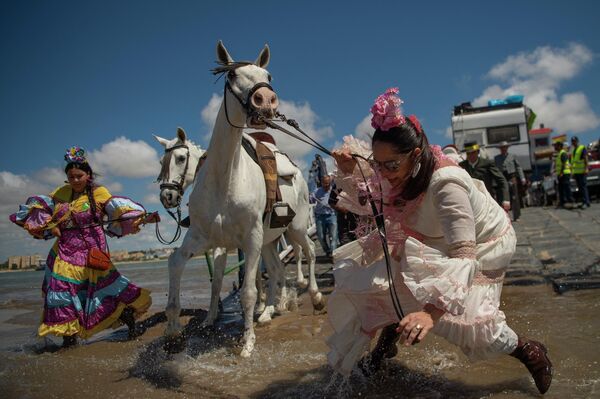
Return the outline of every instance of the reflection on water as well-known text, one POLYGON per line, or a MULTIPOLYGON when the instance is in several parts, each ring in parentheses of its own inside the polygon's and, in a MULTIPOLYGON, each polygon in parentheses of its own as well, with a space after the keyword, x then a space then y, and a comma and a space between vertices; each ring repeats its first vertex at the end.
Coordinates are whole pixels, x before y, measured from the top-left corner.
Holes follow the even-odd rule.
MULTIPOLYGON (((514 358, 507 356, 484 362, 470 363, 455 347, 432 335, 424 343, 408 348, 401 347, 397 357, 387 362, 384 371, 370 379, 355 373, 349 380, 333 375, 326 363, 324 339, 331 333, 325 316, 313 316, 309 299, 304 296, 299 311, 274 318, 271 325, 256 328, 257 340, 256 350, 249 359, 241 359, 236 354, 235 337, 229 333, 242 331, 240 325, 220 330, 208 330, 187 340, 186 352, 171 355, 162 351, 163 324, 151 329, 137 342, 101 340, 68 351, 38 355, 20 352, 5 352, 1 354, 0 389, 11 397, 79 397, 82 384, 99 396, 167 398, 200 397, 303 398, 344 397, 391 398, 523 398, 538 397, 537 391, 526 369, 514 358)), ((546 398, 585 398, 600 397, 600 290, 570 292, 559 297, 547 285, 529 287, 506 286, 503 295, 503 307, 510 325, 520 334, 543 341, 547 346, 555 367, 555 378, 546 398)), ((166 292, 166 269, 163 264, 126 266, 119 268, 133 280, 145 286, 152 285, 159 298, 166 292)), ((184 306, 202 298, 208 303, 208 285, 205 292, 199 288, 205 272, 196 265, 190 265, 182 281, 184 286, 182 300, 184 306)))

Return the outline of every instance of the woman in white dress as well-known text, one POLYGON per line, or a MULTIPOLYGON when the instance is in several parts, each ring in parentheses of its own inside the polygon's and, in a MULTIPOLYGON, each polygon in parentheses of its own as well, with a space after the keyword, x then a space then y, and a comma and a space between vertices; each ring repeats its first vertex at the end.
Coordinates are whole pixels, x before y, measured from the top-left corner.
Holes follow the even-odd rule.
POLYGON ((338 205, 364 216, 372 211, 366 199, 369 190, 381 199, 390 259, 391 286, 379 233, 375 230, 356 241, 339 248, 335 253, 335 287, 328 304, 328 314, 335 333, 327 340, 331 350, 327 360, 334 369, 349 375, 379 329, 383 329, 376 347, 361 363, 362 370, 375 371, 384 357, 394 357, 397 352, 396 343, 398 339, 406 345, 421 342, 431 331, 458 346, 472 360, 487 359, 500 354, 509 354, 519 359, 529 370, 539 391, 543 393, 548 390, 552 377, 552 365, 543 344, 517 335, 507 324, 499 305, 505 271, 516 248, 516 236, 506 212, 498 206, 480 181, 473 179, 452 160, 443 155, 439 147, 430 145, 416 117, 402 115, 398 89, 393 88, 378 97, 372 109, 372 125, 375 129, 370 150, 368 144, 347 136, 342 148, 333 152, 338 168, 337 184, 342 187, 338 205), (367 159, 377 173, 368 173, 369 165, 350 154, 358 154, 367 159), (397 296, 404 316, 395 308, 390 293, 397 296))

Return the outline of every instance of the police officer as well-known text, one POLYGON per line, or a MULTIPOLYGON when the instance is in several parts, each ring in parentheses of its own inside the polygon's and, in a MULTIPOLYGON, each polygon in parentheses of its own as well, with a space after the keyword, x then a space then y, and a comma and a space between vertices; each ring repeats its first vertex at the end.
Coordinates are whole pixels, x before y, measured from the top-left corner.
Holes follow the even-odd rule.
POLYGON ((521 201, 520 200, 520 187, 526 187, 526 181, 524 173, 515 155, 508 152, 509 145, 507 141, 503 141, 499 143, 500 154, 495 156, 494 160, 497 167, 501 171, 508 182, 509 186, 510 199, 513 216, 513 220, 517 221, 520 216, 521 201))
POLYGON ((486 158, 480 157, 480 147, 478 143, 474 142, 470 142, 464 144, 464 149, 466 153, 466 160, 458 164, 469 173, 472 177, 483 181, 489 193, 496 193, 496 200, 506 211, 510 210, 510 199, 507 181, 504 176, 492 161, 486 158), (497 190, 494 189, 494 181, 496 184, 497 190))
POLYGON ((571 191, 570 186, 571 168, 567 151, 564 148, 563 141, 555 141, 554 145, 556 153, 555 162, 555 172, 558 182, 559 203, 557 207, 566 207, 566 204, 574 202, 571 191))
POLYGON ((577 136, 573 136, 571 139, 572 148, 571 157, 571 161, 572 175, 576 182, 578 187, 578 189, 582 196, 582 208, 590 207, 590 200, 587 185, 588 162, 587 151, 585 145, 579 144, 579 140, 577 136))

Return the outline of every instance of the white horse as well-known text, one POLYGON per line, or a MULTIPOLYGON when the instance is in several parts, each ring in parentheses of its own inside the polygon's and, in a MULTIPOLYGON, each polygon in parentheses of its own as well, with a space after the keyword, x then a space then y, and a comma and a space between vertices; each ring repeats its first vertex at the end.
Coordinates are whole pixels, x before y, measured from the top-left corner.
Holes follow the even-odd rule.
MULTIPOLYGON (((154 135, 155 139, 165 148, 165 153, 161 159, 161 171, 158 178, 160 185, 160 201, 167 210, 178 207, 187 188, 193 184, 197 173, 203 161, 206 151, 189 140, 183 128, 179 127, 175 138, 170 140, 154 135)), ((280 282, 275 281, 276 274, 269 280, 270 286, 269 292, 270 296, 266 304, 260 299, 258 310, 261 314, 258 319, 259 323, 268 323, 275 311, 283 312, 288 308, 285 275, 279 272, 280 282), (282 287, 280 292, 276 292, 278 287, 282 287), (278 300, 273 296, 279 294, 278 300), (275 307, 274 302, 278 302, 275 307)), ((292 241, 291 244, 295 253, 297 274, 296 284, 301 288, 307 288, 308 280, 304 277, 302 269, 302 250, 300 244, 292 241)), ((211 294, 211 303, 205 324, 211 324, 217 316, 220 287, 211 294)), ((220 272, 225 269, 226 255, 226 248, 216 248, 214 254, 216 269, 219 273, 218 279, 222 279, 220 272)), ((261 281, 257 272, 257 284, 261 281)), ((258 285, 259 294, 262 285, 258 285)), ((277 264, 271 266, 279 268, 277 264)))
MULTIPOLYGON (((244 125, 254 128, 265 128, 259 116, 271 119, 275 114, 278 104, 277 96, 269 85, 270 75, 264 68, 268 65, 270 54, 268 46, 263 49, 254 63, 235 63, 221 42, 217 46, 217 57, 227 75, 223 102, 219 111, 208 150, 209 155, 197 175, 189 206, 191 225, 184 238, 182 246, 169 257, 169 296, 166 312, 168 320, 166 332, 167 337, 175 338, 181 335, 181 325, 179 321, 181 276, 187 259, 212 248, 241 248, 245 255, 245 278, 242 288, 241 299, 244 315, 244 329, 241 357, 249 357, 254 348, 255 340, 253 317, 257 294, 255 281, 261 252, 271 278, 281 282, 282 268, 268 265, 280 265, 277 248, 277 239, 285 230, 290 240, 299 243, 308 259, 310 273, 309 292, 315 309, 323 308, 323 298, 318 289, 314 275, 314 245, 306 233, 309 215, 308 192, 306 183, 298 170, 290 181, 278 179, 283 200, 297 213, 287 228, 271 228, 262 220, 266 202, 266 189, 262 171, 241 146, 244 125)), ((212 286, 212 298, 219 294, 223 273, 216 266, 212 286)), ((285 157, 281 156, 278 161, 284 162, 285 157)), ((174 148, 173 155, 178 156, 174 148)))

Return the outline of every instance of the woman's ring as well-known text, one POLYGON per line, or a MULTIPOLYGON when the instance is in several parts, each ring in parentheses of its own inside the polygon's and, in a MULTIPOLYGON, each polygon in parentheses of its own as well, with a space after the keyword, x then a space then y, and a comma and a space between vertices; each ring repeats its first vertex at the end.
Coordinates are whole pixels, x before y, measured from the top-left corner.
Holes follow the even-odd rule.
POLYGON ((415 327, 415 329, 420 330, 418 331, 422 330, 423 327, 419 324, 418 323, 415 327))

